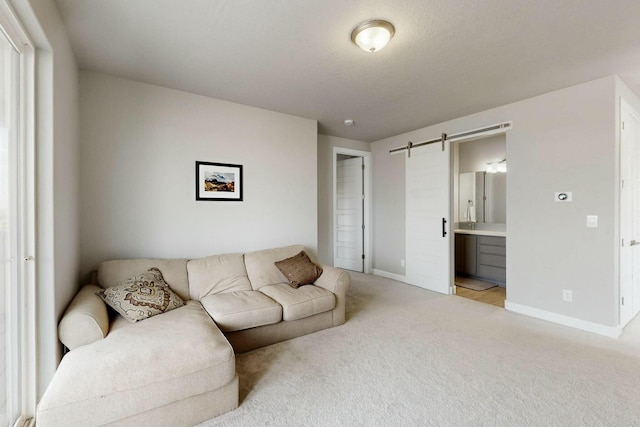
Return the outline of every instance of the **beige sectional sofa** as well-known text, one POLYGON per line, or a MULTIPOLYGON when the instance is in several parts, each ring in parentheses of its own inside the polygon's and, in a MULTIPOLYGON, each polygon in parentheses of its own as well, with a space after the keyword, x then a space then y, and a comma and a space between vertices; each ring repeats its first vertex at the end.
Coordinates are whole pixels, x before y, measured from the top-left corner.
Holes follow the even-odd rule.
POLYGON ((345 320, 345 296, 351 277, 345 272, 326 265, 314 284, 293 288, 274 263, 300 253, 304 247, 297 245, 242 254, 226 254, 191 260, 138 259, 106 261, 98 267, 97 284, 86 285, 73 300, 59 324, 59 338, 70 350, 64 357, 38 406, 36 422, 39 427, 108 425, 163 426, 193 425, 236 408, 238 404, 238 377, 235 372, 235 354, 342 324, 345 320), (107 316, 107 308, 96 292, 116 285, 151 268, 159 269, 172 290, 185 301, 184 305, 171 311, 132 323, 119 315, 107 316))

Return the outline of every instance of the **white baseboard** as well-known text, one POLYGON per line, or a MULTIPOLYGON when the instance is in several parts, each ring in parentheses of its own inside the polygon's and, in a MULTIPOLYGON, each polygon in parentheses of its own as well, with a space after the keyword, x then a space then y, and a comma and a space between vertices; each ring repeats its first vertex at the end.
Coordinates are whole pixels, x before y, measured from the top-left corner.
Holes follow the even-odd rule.
POLYGON ((398 281, 405 283, 408 283, 406 277, 402 275, 397 274, 384 271, 383 270, 373 269, 373 274, 379 276, 398 281))
POLYGON ((611 327, 555 313, 527 306, 505 301, 505 309, 517 313, 540 319, 581 330, 617 339, 621 334, 623 330, 619 327, 611 327))
MULTIPOLYGON (((616 339, 622 334, 622 327, 611 327, 547 311, 523 305, 510 302, 505 300, 505 309, 517 313, 547 321, 604 336, 616 339)), ((373 269, 373 274, 379 276, 405 283, 412 284, 410 280, 405 276, 377 269, 373 269)))

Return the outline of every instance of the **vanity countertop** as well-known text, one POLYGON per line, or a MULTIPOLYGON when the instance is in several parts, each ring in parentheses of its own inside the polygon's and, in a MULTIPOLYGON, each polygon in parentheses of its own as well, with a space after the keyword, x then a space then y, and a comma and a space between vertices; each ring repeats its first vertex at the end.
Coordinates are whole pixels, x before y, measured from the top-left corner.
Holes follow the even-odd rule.
POLYGON ((454 229, 454 233, 459 234, 479 235, 484 236, 506 237, 506 231, 487 230, 465 229, 454 229))

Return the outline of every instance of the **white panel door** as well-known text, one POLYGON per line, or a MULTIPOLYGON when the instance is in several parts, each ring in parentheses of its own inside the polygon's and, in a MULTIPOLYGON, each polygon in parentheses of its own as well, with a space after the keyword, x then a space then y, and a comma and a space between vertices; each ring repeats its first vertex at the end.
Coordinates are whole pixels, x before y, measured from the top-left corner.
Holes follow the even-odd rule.
POLYGON ((406 278, 411 284, 449 295, 451 284, 450 247, 450 143, 446 142, 444 152, 439 142, 411 150, 411 157, 406 158, 406 278))
POLYGON ((621 236, 623 243, 620 254, 620 323, 622 327, 640 312, 640 123, 637 117, 627 108, 623 107, 622 112, 621 149, 621 236))
POLYGON ((356 158, 337 161, 336 172, 336 196, 334 248, 334 266, 359 272, 363 272, 363 179, 363 160, 360 156, 356 158))

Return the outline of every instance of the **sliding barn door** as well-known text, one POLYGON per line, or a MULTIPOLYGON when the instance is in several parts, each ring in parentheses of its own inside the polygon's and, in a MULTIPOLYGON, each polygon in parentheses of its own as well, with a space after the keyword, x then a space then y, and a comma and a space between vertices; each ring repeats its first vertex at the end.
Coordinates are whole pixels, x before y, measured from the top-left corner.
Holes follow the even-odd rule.
POLYGON ((451 273, 450 262, 450 172, 450 143, 446 142, 444 152, 440 143, 431 144, 411 150, 411 156, 406 158, 406 276, 408 283, 445 294, 450 294, 451 273))

